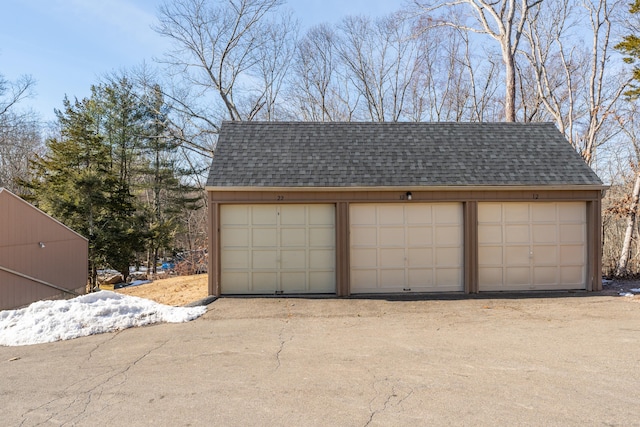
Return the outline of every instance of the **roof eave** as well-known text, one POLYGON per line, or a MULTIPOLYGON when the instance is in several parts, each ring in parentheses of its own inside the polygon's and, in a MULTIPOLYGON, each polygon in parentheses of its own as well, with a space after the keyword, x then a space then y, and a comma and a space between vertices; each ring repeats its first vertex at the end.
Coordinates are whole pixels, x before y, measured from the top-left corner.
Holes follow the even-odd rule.
POLYGON ((567 185, 480 185, 474 186, 470 185, 432 186, 417 186, 413 185, 403 186, 364 186, 320 187, 277 187, 255 186, 205 186, 206 191, 233 192, 265 191, 272 192, 342 192, 365 191, 521 191, 544 190, 584 191, 595 190, 607 190, 610 186, 602 184, 569 184, 567 185))

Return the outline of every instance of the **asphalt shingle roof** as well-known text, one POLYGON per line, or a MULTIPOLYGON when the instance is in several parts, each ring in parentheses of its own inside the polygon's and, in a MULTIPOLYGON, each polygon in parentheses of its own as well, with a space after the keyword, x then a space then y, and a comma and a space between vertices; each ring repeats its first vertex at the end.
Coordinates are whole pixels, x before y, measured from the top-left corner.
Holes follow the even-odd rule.
POLYGON ((388 123, 268 122, 224 122, 221 129, 207 184, 211 187, 341 187, 448 186, 513 186, 602 185, 601 180, 586 164, 552 123, 388 123))

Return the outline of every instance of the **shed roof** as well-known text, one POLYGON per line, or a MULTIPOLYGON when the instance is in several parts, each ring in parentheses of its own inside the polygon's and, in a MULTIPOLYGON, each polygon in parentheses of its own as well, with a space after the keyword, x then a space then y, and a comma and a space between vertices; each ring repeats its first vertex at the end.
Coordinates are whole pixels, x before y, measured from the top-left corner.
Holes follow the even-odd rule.
POLYGON ((533 186, 603 186, 602 182, 552 123, 390 123, 322 122, 224 122, 221 129, 207 184, 215 189, 251 187, 257 188, 424 187, 533 186))

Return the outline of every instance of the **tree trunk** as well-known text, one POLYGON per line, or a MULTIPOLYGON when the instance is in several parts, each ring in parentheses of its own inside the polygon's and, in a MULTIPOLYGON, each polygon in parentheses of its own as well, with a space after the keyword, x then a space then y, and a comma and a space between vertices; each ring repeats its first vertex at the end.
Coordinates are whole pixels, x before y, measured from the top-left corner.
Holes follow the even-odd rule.
POLYGON ((616 276, 620 277, 626 275, 628 272, 627 268, 631 250, 631 244, 636 222, 637 209, 640 196, 640 170, 636 175, 636 177, 631 200, 627 217, 627 226, 621 252, 616 271, 616 276))

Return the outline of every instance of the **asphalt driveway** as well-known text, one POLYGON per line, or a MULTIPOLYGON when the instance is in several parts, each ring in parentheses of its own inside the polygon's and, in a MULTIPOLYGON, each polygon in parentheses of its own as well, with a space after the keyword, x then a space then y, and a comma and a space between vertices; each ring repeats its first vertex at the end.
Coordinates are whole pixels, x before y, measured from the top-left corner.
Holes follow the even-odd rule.
POLYGON ((428 425, 640 425, 640 302, 631 298, 607 296, 576 296, 572 297, 396 301, 356 299, 328 299, 222 298, 211 304, 206 315, 186 324, 164 324, 48 344, 20 347, 0 347, 0 424, 8 426, 61 425, 169 425, 176 426, 225 425, 349 426, 428 425))

